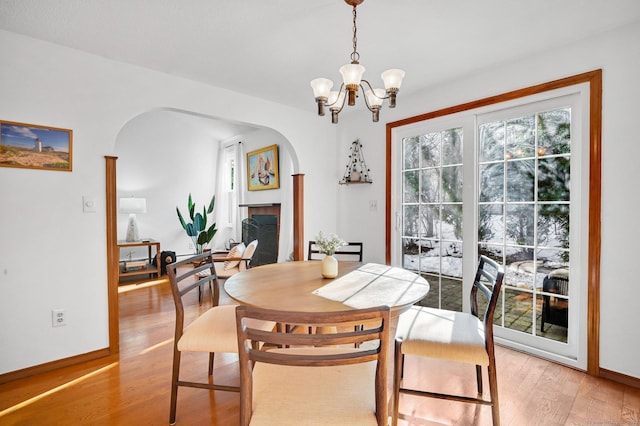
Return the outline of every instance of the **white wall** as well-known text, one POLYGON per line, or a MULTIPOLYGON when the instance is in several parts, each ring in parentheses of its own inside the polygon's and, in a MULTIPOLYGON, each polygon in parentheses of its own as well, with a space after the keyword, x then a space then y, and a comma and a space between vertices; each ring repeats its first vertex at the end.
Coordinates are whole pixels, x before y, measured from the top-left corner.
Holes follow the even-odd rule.
MULTIPOLYGON (((189 247, 191 240, 185 233, 179 223, 175 209, 179 207, 183 215, 188 216, 187 201, 190 192, 199 212, 208 204, 215 191, 218 150, 218 141, 211 140, 211 134, 204 118, 197 116, 165 110, 151 111, 134 118, 125 125, 118 135, 115 151, 117 158, 117 197, 144 197, 147 201, 147 213, 136 215, 141 238, 151 238, 161 242, 161 250, 172 250, 179 254, 193 253, 194 249, 189 247)), ((118 214, 118 240, 124 239, 127 231, 128 214, 118 214)), ((136 251, 146 257, 146 247, 136 251)))
MULTIPOLYGON (((311 228, 336 227, 336 187, 324 183, 333 180, 333 168, 325 165, 335 163, 335 129, 316 117, 314 109, 302 111, 259 99, 94 56, 0 30, 0 52, 4 52, 0 75, 0 119, 73 129, 73 171, 68 173, 0 167, 0 322, 0 374, 108 347, 108 310, 106 270, 105 155, 115 155, 115 143, 120 131, 131 119, 154 109, 170 108, 277 129, 293 147, 299 160, 299 172, 307 175, 305 186, 307 193, 305 221, 311 228), (66 309, 68 326, 51 328, 51 311, 54 307, 66 309), (98 203, 97 213, 82 213, 82 195, 95 196, 98 203)), ((171 174, 171 166, 161 170, 171 174)))
MULTIPOLYGON (((638 378, 640 374, 640 366, 637 355, 640 351, 640 312, 637 308, 640 292, 634 258, 640 238, 640 228, 636 225, 640 199, 633 185, 640 180, 640 170, 637 166, 640 150, 636 135, 637 118, 640 114, 639 100, 640 96, 640 24, 636 24, 589 40, 481 73, 425 90, 417 96, 405 97, 400 90, 396 110, 382 109, 380 119, 389 122, 521 88, 601 68, 603 72, 602 190, 602 223, 600 364, 603 368, 638 378)), ((340 117, 338 159, 339 171, 344 167, 351 141, 359 137, 364 146, 366 159, 372 171, 374 181, 373 185, 354 185, 339 189, 338 196, 338 208, 342 212, 339 233, 365 241, 365 258, 369 261, 383 261, 385 245, 384 233, 375 231, 385 229, 384 205, 385 193, 384 173, 385 141, 384 124, 372 124, 368 113, 355 111, 340 117), (378 212, 369 212, 368 200, 378 199, 378 212)), ((404 85, 411 85, 411 75, 407 75, 404 85)), ((430 72, 427 65, 423 72, 430 72)))

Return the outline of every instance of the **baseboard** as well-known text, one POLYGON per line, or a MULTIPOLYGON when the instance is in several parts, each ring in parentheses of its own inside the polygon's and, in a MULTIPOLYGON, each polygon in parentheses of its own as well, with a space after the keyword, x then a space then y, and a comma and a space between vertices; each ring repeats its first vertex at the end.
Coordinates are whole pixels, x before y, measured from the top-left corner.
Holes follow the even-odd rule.
POLYGON ((0 375, 0 384, 6 383, 14 380, 21 379, 34 375, 41 374, 61 368, 105 357, 111 355, 109 348, 105 348, 99 350, 58 360, 6 373, 0 375))
POLYGON ((603 378, 619 383, 636 388, 640 389, 640 378, 630 376, 620 373, 600 368, 599 373, 599 377, 603 378))

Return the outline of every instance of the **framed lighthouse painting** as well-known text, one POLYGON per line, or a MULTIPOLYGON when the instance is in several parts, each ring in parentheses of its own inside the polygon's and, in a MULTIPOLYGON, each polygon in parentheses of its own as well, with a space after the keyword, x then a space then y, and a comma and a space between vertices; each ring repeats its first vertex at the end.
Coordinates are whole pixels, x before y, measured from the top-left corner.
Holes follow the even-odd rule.
POLYGON ((62 171, 72 171, 72 130, 38 125, 4 121, 0 121, 0 167, 10 167, 62 171))

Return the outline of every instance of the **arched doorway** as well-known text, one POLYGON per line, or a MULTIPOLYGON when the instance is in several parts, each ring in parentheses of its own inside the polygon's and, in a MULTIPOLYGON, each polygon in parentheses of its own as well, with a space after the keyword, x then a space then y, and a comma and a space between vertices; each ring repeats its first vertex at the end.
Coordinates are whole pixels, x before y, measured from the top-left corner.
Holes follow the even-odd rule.
POLYGON ((283 207, 282 233, 291 243, 285 248, 287 255, 292 251, 294 258, 301 258, 304 249, 299 242, 304 240, 302 233, 303 225, 303 175, 298 173, 298 158, 290 142, 274 129, 171 109, 156 109, 136 116, 124 125, 117 137, 115 147, 116 156, 106 157, 107 254, 108 252, 110 353, 115 353, 119 351, 118 304, 118 272, 120 255, 117 245, 118 238, 124 238, 126 220, 117 210, 119 196, 144 196, 147 200, 147 214, 139 218, 141 238, 151 237, 162 242, 162 249, 166 248, 181 254, 189 254, 189 240, 180 226, 175 213, 176 206, 186 205, 187 194, 192 193, 201 207, 215 191, 215 170, 219 144, 238 139, 246 144, 247 152, 257 146, 277 144, 280 151, 282 184, 279 191, 262 191, 249 197, 248 201, 258 203, 277 198, 283 207))

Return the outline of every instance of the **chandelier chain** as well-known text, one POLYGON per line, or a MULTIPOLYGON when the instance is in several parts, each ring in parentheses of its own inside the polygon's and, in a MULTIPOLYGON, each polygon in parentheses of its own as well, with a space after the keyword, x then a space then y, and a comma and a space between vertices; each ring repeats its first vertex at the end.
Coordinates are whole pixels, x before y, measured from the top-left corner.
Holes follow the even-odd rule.
POLYGON ((351 54, 352 63, 359 63, 359 59, 360 55, 357 51, 357 26, 356 22, 357 16, 356 5, 354 5, 353 8, 353 51, 351 54))

